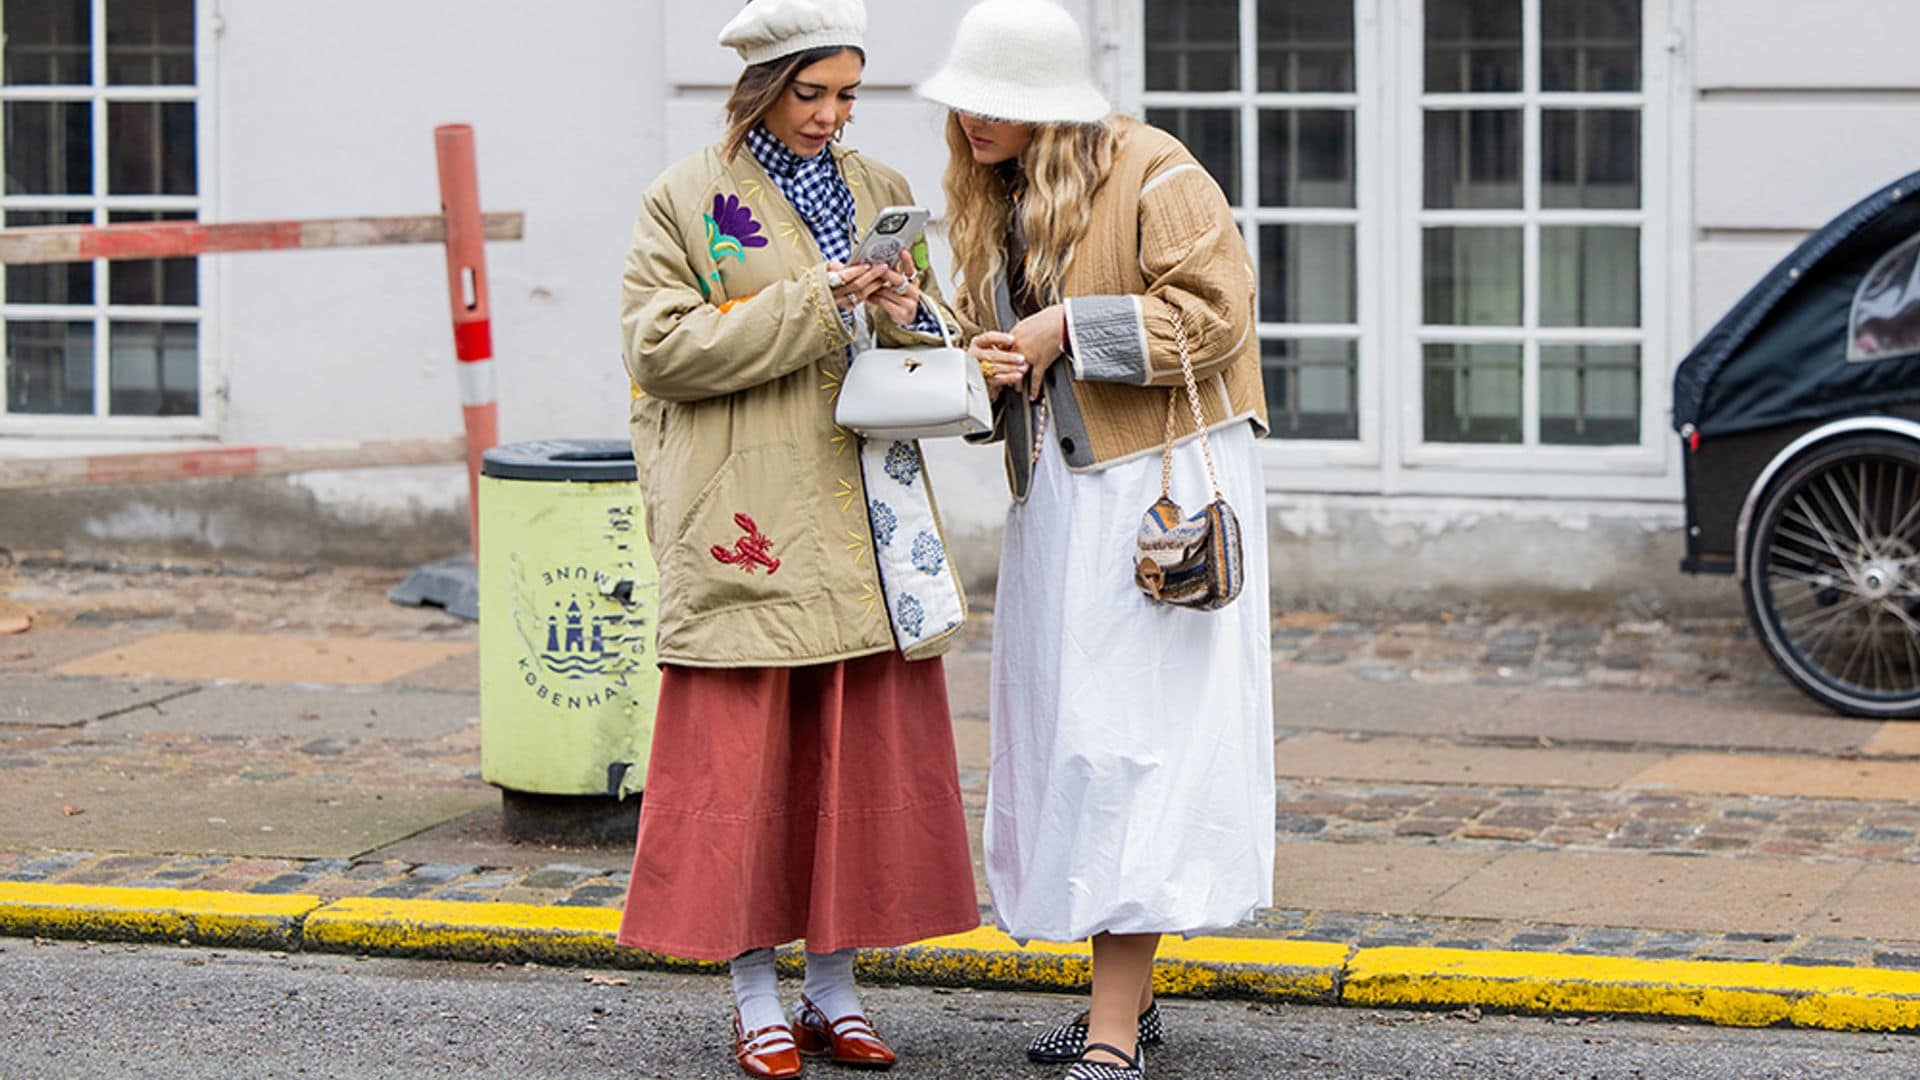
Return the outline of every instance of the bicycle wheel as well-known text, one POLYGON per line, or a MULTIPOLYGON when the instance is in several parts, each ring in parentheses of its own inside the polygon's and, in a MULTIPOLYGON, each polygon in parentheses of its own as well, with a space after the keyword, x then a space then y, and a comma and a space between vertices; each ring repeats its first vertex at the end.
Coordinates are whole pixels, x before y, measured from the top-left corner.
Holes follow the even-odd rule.
POLYGON ((1890 434, 1849 436, 1820 446, 1789 465, 1769 487, 1749 536, 1744 589, 1748 615, 1768 655, 1791 681, 1818 701, 1846 715, 1884 719, 1920 717, 1920 444, 1890 434))

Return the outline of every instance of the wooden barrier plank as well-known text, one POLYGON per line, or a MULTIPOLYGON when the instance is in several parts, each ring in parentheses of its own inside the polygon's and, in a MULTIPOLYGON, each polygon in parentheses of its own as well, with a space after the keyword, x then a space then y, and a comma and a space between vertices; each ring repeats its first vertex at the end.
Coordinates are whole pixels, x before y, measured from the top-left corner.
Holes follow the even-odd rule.
MULTIPOLYGON (((443 243, 447 235, 444 216, 430 215, 219 224, 184 222, 98 226, 65 226, 0 230, 0 265, 50 264, 98 259, 129 260, 282 250, 386 246, 443 243)), ((524 238, 524 214, 517 212, 485 214, 486 238, 493 241, 512 241, 524 238)))

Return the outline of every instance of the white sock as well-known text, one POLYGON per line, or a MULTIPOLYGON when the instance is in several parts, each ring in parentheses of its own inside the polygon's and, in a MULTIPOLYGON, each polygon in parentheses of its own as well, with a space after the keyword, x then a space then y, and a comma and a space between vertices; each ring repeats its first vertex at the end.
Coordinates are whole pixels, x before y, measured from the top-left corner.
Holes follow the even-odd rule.
POLYGON ((863 1013, 853 976, 854 949, 849 948, 838 952, 825 954, 808 952, 803 993, 832 1022, 844 1017, 863 1013))
POLYGON ((774 950, 769 948, 751 951, 733 959, 730 964, 734 994, 744 1032, 751 1032, 787 1022, 778 994, 774 950))

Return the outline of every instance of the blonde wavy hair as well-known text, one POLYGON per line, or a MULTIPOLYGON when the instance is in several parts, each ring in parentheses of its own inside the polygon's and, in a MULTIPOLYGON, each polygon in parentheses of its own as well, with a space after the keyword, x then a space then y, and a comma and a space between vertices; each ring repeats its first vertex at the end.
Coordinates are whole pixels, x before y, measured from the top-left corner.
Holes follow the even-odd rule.
MULTIPOLYGON (((1020 220, 1027 247, 1025 277, 1031 288, 1048 303, 1059 302, 1066 273, 1090 223, 1092 200, 1105 183, 1112 166, 1118 134, 1114 120, 1088 124, 1036 124, 1032 139, 1018 159, 1027 183, 1020 204, 1020 220)), ((996 168, 976 162, 957 114, 950 112, 946 126, 951 158, 942 183, 947 199, 947 235, 956 263, 955 310, 973 329, 998 328, 994 281, 1004 273, 1005 241, 1013 209, 1012 198, 996 168)))

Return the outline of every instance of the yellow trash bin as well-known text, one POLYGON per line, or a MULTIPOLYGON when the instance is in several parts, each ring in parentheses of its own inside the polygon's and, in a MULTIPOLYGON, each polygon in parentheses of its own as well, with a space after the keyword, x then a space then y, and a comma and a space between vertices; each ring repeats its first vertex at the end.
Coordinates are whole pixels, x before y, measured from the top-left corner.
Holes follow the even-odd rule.
POLYGON ((653 653, 659 579, 646 538, 634 463, 626 441, 564 440, 513 444, 486 451, 479 489, 479 643, 482 778, 506 791, 510 833, 517 794, 622 799, 643 789, 659 676, 653 653))

